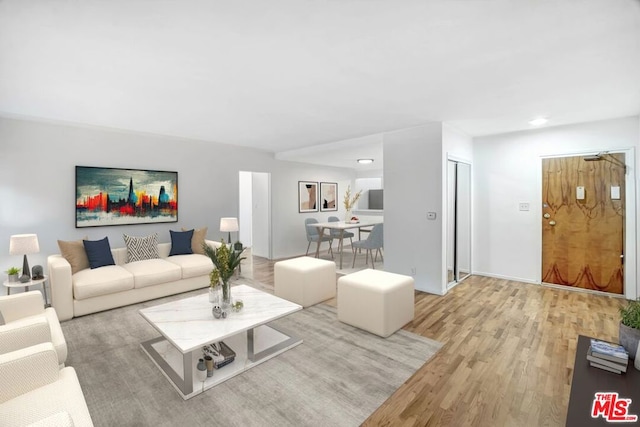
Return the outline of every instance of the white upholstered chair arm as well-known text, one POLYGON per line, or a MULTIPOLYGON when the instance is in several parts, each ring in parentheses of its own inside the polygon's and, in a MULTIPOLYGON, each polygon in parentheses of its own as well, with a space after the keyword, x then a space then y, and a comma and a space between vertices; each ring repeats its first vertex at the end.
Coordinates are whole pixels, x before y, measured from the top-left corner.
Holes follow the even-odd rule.
POLYGON ((48 258, 48 264, 49 280, 52 305, 56 310, 59 321, 71 319, 74 313, 73 308, 73 290, 71 266, 67 260, 60 255, 50 255, 48 258))
POLYGON ((38 344, 52 341, 51 334, 51 329, 46 317, 37 316, 15 321, 9 324, 0 326, 0 354, 4 354, 38 344))
POLYGON ((5 322, 6 323, 12 322, 19 319, 44 313, 44 301, 40 291, 32 291, 0 297, 0 311, 5 322))
POLYGON ((50 415, 45 418, 30 424, 26 427, 74 427, 75 425, 71 416, 68 412, 64 411, 50 415))
POLYGON ((0 355, 0 389, 0 404, 35 389, 54 382, 58 380, 59 374, 58 357, 52 343, 43 343, 31 347, 0 355))

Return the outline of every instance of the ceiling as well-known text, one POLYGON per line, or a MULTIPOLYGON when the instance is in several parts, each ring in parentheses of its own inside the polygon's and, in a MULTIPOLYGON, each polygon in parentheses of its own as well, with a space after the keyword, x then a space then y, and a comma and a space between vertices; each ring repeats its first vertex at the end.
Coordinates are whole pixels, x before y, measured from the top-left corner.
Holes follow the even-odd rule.
POLYGON ((445 122, 473 137, 529 129, 528 120, 540 115, 548 116, 550 126, 636 115, 640 113, 640 0, 486 0, 482 1, 322 0, 0 0, 0 115, 35 118, 198 139, 259 148, 296 161, 344 162, 348 166, 374 146, 382 153, 379 133, 439 121, 445 122))

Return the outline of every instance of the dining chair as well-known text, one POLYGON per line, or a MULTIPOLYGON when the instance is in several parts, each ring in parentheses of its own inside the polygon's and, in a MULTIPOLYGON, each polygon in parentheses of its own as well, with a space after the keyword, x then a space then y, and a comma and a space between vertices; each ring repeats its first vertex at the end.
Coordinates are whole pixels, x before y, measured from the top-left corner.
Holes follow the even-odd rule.
MULTIPOLYGON (((339 241, 339 251, 343 250, 344 239, 349 238, 352 245, 353 241, 354 233, 344 230, 343 233, 342 238, 343 239, 339 241)), ((331 236, 335 239, 340 239, 340 230, 331 229, 331 236)), ((339 222, 340 220, 338 217, 334 216, 329 216, 328 218, 328 222, 339 222)), ((354 250, 353 248, 352 246, 352 250, 354 250)))
POLYGON ((306 253, 307 256, 312 241, 317 243, 320 239, 320 242, 329 241, 329 248, 328 253, 330 253, 333 260, 333 255, 332 246, 333 238, 331 235, 327 235, 323 234, 322 236, 319 235, 317 227, 313 225, 319 222, 314 218, 305 218, 305 224, 306 236, 308 241, 308 245, 306 253))
MULTIPOLYGON (((376 252, 375 258, 379 252, 382 260, 383 260, 382 254, 383 244, 383 224, 375 224, 373 227, 367 239, 358 241, 352 243, 352 247, 355 249, 366 249, 366 264, 368 265, 369 256, 371 257, 372 267, 375 270, 373 249, 374 250, 375 248, 376 252)), ((355 262, 357 251, 354 249, 352 268, 355 267, 355 262)))

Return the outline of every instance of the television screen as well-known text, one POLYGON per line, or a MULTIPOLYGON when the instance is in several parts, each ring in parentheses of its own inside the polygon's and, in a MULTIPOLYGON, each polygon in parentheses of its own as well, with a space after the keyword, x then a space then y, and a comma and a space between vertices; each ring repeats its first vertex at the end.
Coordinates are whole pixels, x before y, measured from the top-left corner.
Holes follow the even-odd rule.
POLYGON ((369 190, 369 209, 383 209, 383 190, 381 189, 378 189, 374 190, 369 190))

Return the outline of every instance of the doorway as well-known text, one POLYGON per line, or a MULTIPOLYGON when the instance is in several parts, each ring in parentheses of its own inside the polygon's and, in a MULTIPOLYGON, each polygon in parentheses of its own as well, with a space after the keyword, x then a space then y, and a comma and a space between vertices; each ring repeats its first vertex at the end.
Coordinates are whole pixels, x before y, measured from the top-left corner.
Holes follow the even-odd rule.
POLYGON ((240 225, 239 236, 239 240, 247 247, 251 247, 251 255, 271 259, 271 209, 270 174, 266 173, 245 171, 239 171, 239 221, 240 225))
POLYGON ((460 161, 449 159, 447 165, 447 282, 450 286, 462 280, 471 274, 471 165, 460 161))
POLYGON ((624 289, 625 196, 626 165, 624 153, 600 153, 596 155, 542 158, 542 283, 545 283, 623 295, 624 289))

